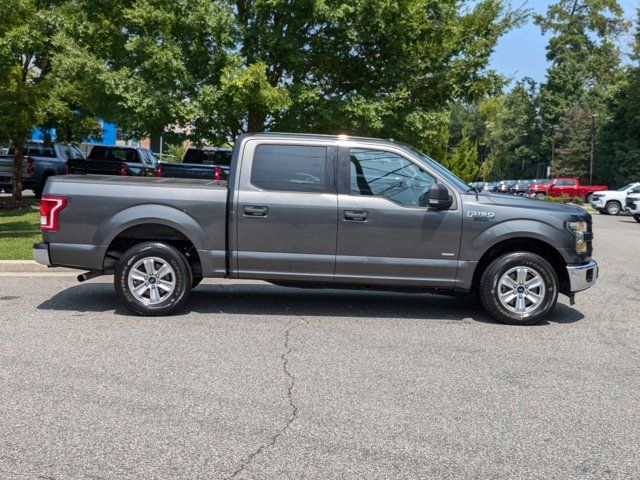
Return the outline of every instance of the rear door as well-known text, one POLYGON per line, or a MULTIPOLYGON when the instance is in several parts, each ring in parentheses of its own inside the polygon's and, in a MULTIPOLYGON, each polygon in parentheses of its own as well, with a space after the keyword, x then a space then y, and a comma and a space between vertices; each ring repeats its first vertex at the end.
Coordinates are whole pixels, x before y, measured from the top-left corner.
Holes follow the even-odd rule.
POLYGON ((462 222, 462 213, 454 189, 449 190, 455 202, 449 210, 434 210, 427 208, 429 187, 435 182, 443 182, 436 172, 430 171, 422 164, 402 150, 384 146, 341 146, 339 156, 339 183, 338 236, 335 282, 416 286, 453 286, 456 277, 462 222))
POLYGON ((290 139, 285 142, 267 139, 255 139, 245 142, 240 168, 240 176, 235 200, 236 238, 237 251, 233 255, 232 260, 240 277, 274 279, 298 281, 329 281, 333 279, 336 248, 337 219, 336 162, 336 146, 318 141, 290 139))

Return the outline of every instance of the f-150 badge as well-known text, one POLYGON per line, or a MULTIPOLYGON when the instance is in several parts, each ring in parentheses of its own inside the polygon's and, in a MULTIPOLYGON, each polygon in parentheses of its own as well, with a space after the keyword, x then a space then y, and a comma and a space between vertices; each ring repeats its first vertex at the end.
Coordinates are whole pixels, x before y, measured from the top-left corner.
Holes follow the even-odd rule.
POLYGON ((495 218, 495 214, 494 212, 484 211, 468 211, 467 213, 467 217, 472 218, 475 220, 491 220, 495 218))

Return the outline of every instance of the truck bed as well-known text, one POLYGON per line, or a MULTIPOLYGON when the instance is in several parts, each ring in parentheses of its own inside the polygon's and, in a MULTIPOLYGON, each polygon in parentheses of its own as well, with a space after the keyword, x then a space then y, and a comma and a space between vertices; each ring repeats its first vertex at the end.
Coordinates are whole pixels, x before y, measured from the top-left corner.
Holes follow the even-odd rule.
POLYGON ((114 238, 126 230, 129 225, 144 223, 151 225, 160 225, 184 232, 188 232, 189 238, 198 249, 205 271, 210 274, 219 270, 224 271, 226 228, 227 182, 222 181, 145 177, 132 177, 89 175, 68 175, 52 177, 48 182, 43 195, 64 196, 68 205, 60 214, 60 229, 53 232, 43 232, 43 240, 56 245, 50 252, 53 264, 94 269, 103 269, 103 259, 114 238))

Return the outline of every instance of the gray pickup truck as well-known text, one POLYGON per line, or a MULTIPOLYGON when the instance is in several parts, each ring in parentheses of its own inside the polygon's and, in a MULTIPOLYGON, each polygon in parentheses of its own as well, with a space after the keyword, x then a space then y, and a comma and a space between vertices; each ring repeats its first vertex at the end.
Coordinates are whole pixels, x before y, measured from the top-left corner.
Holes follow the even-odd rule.
POLYGON ((285 286, 377 289, 444 293, 477 291, 484 308, 499 321, 515 324, 537 324, 555 305, 559 292, 571 297, 595 284, 599 268, 592 258, 592 225, 590 215, 581 208, 517 197, 478 193, 433 160, 409 146, 392 141, 352 137, 269 133, 240 135, 233 150, 228 182, 208 180, 91 176, 53 177, 46 186, 40 211, 44 242, 34 245, 34 258, 41 264, 88 270, 78 280, 112 273, 117 294, 132 311, 147 315, 167 315, 185 304, 190 292, 203 277, 260 279, 285 286))
MULTIPOLYGON (((30 142, 24 146, 24 154, 22 178, 23 190, 30 189, 34 191, 36 197, 40 197, 48 178, 57 175, 63 175, 68 173, 68 162, 74 159, 84 159, 84 155, 75 145, 58 143, 49 145, 39 142, 30 142)), ((12 146, 6 155, 0 155, 0 187, 8 193, 12 191, 13 185, 13 176, 14 150, 12 146)))

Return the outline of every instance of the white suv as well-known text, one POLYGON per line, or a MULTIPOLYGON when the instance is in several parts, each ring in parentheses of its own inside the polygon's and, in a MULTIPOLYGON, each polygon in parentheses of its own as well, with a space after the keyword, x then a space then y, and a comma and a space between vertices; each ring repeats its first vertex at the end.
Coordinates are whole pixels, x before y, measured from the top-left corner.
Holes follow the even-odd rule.
POLYGON ((640 187, 640 182, 628 184, 616 190, 609 190, 596 192, 591 196, 590 203, 592 207, 602 213, 613 215, 618 215, 625 207, 626 198, 636 187, 640 187))
POLYGON ((633 216, 636 221, 640 222, 640 185, 639 187, 634 188, 630 194, 626 197, 625 211, 629 213, 633 216))

